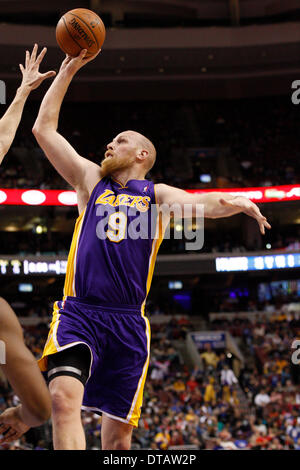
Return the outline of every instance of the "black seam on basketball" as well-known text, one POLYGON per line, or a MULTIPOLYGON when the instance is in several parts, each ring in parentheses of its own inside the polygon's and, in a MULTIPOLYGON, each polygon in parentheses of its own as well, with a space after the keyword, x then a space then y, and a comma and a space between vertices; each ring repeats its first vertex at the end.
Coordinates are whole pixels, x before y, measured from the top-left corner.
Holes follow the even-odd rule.
POLYGON ((89 30, 92 34, 94 37, 97 44, 98 49, 99 48, 99 44, 96 37, 93 32, 90 28, 88 24, 80 17, 73 13, 72 14, 73 16, 77 18, 81 21, 87 26, 89 30))
POLYGON ((64 21, 65 27, 72 40, 76 43, 81 50, 85 48, 81 46, 73 37, 68 29, 67 24, 64 17, 62 17, 63 21, 64 21))

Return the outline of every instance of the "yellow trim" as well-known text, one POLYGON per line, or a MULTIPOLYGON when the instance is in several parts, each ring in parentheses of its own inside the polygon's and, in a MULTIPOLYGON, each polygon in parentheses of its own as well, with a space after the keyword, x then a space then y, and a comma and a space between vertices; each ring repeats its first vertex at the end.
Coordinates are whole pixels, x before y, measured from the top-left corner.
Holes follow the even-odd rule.
POLYGON ((73 288, 74 279, 75 275, 75 265, 77 254, 79 238, 80 233, 85 212, 86 208, 77 219, 76 222, 70 249, 68 257, 64 288, 63 292, 64 296, 64 300, 68 296, 76 296, 75 287, 73 288))
POLYGON ((149 266, 147 279, 146 286, 146 295, 142 305, 142 316, 144 316, 145 310, 145 305, 148 294, 151 286, 156 259, 159 248, 162 242, 164 237, 164 233, 162 221, 162 217, 161 213, 158 213, 157 219, 157 227, 156 231, 155 236, 152 243, 152 248, 149 262, 149 266), (157 229, 158 231, 158 238, 157 235, 157 229))
POLYGON ((157 184, 154 184, 153 187, 154 190, 155 204, 158 205, 157 199, 156 188, 157 184))
POLYGON ((126 188, 128 187, 125 185, 124 185, 113 177, 111 175, 111 179, 121 186, 123 188, 121 189, 126 188))
POLYGON ((152 248, 149 263, 149 267, 146 285, 146 295, 141 307, 142 315, 143 317, 145 314, 145 305, 148 294, 151 286, 153 275, 157 254, 160 246, 163 240, 166 229, 168 225, 163 220, 163 216, 162 212, 159 212, 159 206, 157 202, 156 185, 154 185, 154 193, 156 206, 158 211, 157 220, 157 227, 156 231, 155 236, 152 243, 152 248), (156 233, 158 229, 158 234, 156 233))
POLYGON ((45 345, 42 357, 38 361, 38 365, 41 371, 46 372, 48 369, 48 356, 72 347, 79 344, 85 344, 89 348, 91 355, 91 360, 89 372, 89 376, 90 378, 93 358, 93 354, 91 349, 88 343, 80 340, 69 343, 64 345, 65 346, 60 346, 57 340, 57 331, 59 326, 61 314, 59 313, 58 302, 55 302, 54 306, 53 319, 51 323, 50 329, 47 341, 45 345))
POLYGON ((54 305, 53 315, 49 333, 48 332, 48 337, 45 345, 42 357, 38 360, 38 364, 41 371, 47 371, 47 356, 58 352, 59 345, 57 341, 57 330, 59 323, 60 314, 59 311, 58 302, 55 302, 54 305))
POLYGON ((150 350, 151 330, 149 321, 147 317, 143 317, 145 321, 146 325, 145 331, 147 338, 147 358, 143 368, 143 371, 139 381, 137 389, 129 412, 126 418, 130 424, 136 427, 138 426, 138 422, 140 417, 143 399, 143 395, 145 383, 147 375, 150 358, 150 350))
POLYGON ((148 273, 146 285, 146 294, 141 310, 142 317, 144 318, 146 325, 147 347, 148 355, 139 382, 131 407, 130 411, 127 416, 127 419, 129 419, 129 423, 136 427, 137 427, 141 412, 141 408, 143 399, 143 394, 150 358, 150 345, 151 331, 150 324, 148 319, 145 315, 145 304, 151 285, 157 253, 164 236, 164 232, 162 224, 162 218, 160 213, 158 213, 157 220, 157 226, 156 230, 155 237, 152 242, 152 247, 150 256, 148 273))

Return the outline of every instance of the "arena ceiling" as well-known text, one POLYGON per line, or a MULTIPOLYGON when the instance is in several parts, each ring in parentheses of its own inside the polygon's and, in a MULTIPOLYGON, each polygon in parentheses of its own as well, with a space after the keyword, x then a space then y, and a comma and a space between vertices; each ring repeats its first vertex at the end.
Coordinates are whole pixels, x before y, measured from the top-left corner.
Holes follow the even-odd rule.
MULTIPOLYGON (((133 15, 142 22, 147 19, 175 18, 177 17, 182 19, 186 18, 204 20, 202 21, 214 19, 217 20, 228 19, 235 23, 245 19, 273 17, 293 13, 300 9, 299 0, 80 0, 80 7, 93 9, 95 11, 105 14, 110 14, 113 22, 119 22, 123 20, 126 15, 133 15)), ((31 21, 35 22, 34 17, 42 13, 59 15, 68 10, 79 6, 78 1, 74 0, 52 0, 51 2, 35 0, 0 0, 1 11, 1 15, 10 14, 22 14, 31 13, 31 21)), ((48 21, 51 22, 51 16, 48 16, 48 21)))
MULTIPOLYGON (((291 95, 291 83, 300 78, 300 22, 289 22, 290 18, 295 20, 300 9, 300 0, 101 0, 80 0, 80 6, 98 11, 103 18, 107 27, 107 35, 102 54, 75 77, 66 98, 73 101, 102 101, 208 99, 234 98, 281 94, 291 95), (265 18, 274 18, 282 22, 271 24, 257 24, 240 27, 234 26, 247 18, 265 18), (161 18, 171 18, 189 19, 192 23, 169 23, 174 27, 159 27, 161 18), (198 26, 191 21, 212 19, 215 26, 198 26), (129 18, 136 27, 124 27, 124 18, 129 18), (142 20, 151 26, 142 28, 142 20), (288 12, 293 14, 287 19, 288 12)), ((62 13, 79 5, 77 0, 54 0, 50 2, 37 0, 0 0, 0 79, 6 83, 8 100, 14 93, 20 77, 18 64, 24 60, 24 51, 36 42, 49 48, 44 65, 51 69, 57 69, 63 57, 55 41, 55 26, 62 13)), ((42 87, 31 98, 39 101, 44 91, 42 87)))
MULTIPOLYGON (((80 71, 74 80, 66 98, 73 101, 106 101, 212 99, 251 97, 281 94, 292 95, 292 82, 300 79, 300 23, 288 23, 277 25, 252 26, 241 28, 220 28, 129 29, 108 29, 102 54, 80 71)), ((24 61, 25 48, 31 48, 36 41, 41 46, 48 46, 48 51, 42 70, 57 69, 64 58, 55 41, 55 31, 54 27, 36 26, 9 25, 1 24, 0 29, 0 78, 7 86, 8 101, 13 95, 20 79, 19 64, 24 61)), ((32 99, 40 100, 44 90, 44 85, 32 95, 32 99)))

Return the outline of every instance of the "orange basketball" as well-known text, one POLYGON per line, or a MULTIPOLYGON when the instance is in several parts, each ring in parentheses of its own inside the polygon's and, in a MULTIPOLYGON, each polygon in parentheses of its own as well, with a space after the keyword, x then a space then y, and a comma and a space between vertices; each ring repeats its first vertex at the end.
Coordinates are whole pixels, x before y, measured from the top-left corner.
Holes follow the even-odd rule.
POLYGON ((104 43, 106 32, 104 24, 99 16, 91 10, 82 8, 77 8, 67 12, 59 19, 56 29, 56 39, 59 46, 65 53, 73 57, 78 56, 82 49, 87 49, 86 58, 97 53, 104 43))

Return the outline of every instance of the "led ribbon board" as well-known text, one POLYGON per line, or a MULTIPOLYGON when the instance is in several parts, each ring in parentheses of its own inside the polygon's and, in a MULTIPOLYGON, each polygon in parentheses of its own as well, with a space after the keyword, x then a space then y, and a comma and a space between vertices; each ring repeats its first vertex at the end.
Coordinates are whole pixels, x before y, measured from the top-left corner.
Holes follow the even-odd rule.
MULTIPOLYGON (((75 191, 28 189, 8 189, 4 188, 0 190, 0 205, 20 205, 37 206, 41 205, 50 206, 77 206, 77 196, 75 191)), ((286 186, 243 188, 233 188, 219 189, 219 188, 203 190, 191 189, 186 191, 190 193, 197 193, 222 192, 237 196, 241 195, 247 197, 255 203, 290 201, 300 200, 300 185, 290 185, 286 186)))
POLYGON ((283 269, 300 268, 300 253, 294 253, 292 254, 261 255, 257 256, 246 256, 224 257, 217 257, 215 261, 216 272, 252 271, 270 270, 279 269, 283 269))
POLYGON ((41 260, 26 259, 17 257, 8 259, 7 257, 0 259, 0 276, 3 275, 29 275, 27 276, 34 275, 63 275, 66 273, 67 261, 66 259, 41 260))

